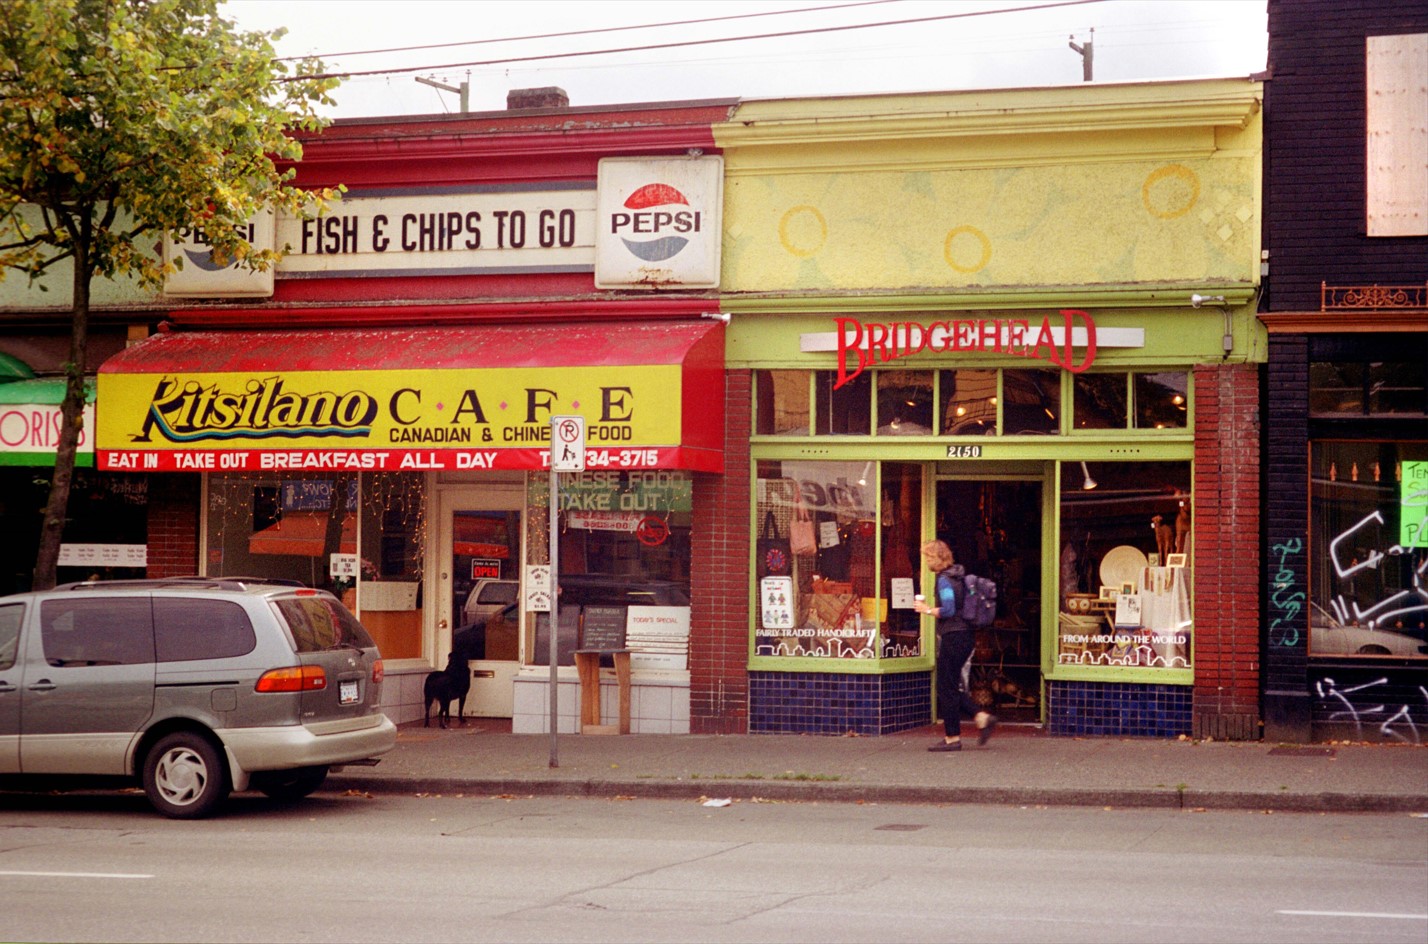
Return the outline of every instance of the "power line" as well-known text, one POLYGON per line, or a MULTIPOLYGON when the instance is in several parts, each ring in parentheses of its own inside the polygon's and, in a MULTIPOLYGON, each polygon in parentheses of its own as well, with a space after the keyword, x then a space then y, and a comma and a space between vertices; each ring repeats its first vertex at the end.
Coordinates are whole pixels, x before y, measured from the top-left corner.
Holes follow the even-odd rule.
POLYGON ((857 2, 796 9, 769 11, 648 24, 642 24, 520 36, 376 49, 296 56, 279 57, 274 61, 298 61, 311 58, 332 59, 357 56, 435 50, 455 47, 581 36, 586 35, 661 28, 675 26, 694 25, 752 18, 837 10, 899 2, 905 0, 857 0, 857 2))
POLYGON ((430 72, 442 70, 606 55, 778 38, 934 22, 1009 13, 1030 12, 1048 9, 1100 3, 1104 0, 1061 0, 1032 6, 968 12, 872 23, 813 28, 781 32, 683 41, 595 50, 470 61, 438 65, 335 72, 286 77, 278 81, 288 82, 328 78, 348 78, 430 72))

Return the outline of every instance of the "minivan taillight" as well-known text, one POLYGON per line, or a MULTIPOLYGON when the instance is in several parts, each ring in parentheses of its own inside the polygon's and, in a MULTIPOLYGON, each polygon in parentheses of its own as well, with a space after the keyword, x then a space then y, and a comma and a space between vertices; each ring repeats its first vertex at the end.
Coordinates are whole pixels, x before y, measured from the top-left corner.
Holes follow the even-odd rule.
POLYGON ((268 670, 258 680, 254 689, 258 692, 288 692, 311 691, 325 689, 327 682, 325 671, 321 666, 311 665, 304 665, 268 670))
POLYGON ((371 680, 372 684, 380 684, 384 678, 384 667, 382 659, 378 659, 373 662, 371 680))

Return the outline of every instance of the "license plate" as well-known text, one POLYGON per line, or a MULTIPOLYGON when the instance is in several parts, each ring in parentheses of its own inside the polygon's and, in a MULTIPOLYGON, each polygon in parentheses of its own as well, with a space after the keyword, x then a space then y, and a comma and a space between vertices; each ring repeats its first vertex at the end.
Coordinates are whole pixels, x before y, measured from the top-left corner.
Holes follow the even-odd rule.
POLYGON ((349 705, 359 702, 359 692, 358 683, 355 679, 349 681, 341 681, 339 684, 339 702, 343 705, 349 705))

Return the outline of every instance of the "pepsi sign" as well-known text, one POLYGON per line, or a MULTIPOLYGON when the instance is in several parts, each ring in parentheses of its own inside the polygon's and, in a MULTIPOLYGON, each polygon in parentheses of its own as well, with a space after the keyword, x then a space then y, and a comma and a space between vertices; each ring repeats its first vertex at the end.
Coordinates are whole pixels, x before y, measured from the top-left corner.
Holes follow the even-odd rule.
MULTIPOLYGON (((269 297, 274 291, 274 268, 261 272, 242 268, 233 260, 214 260, 211 246, 200 229, 184 229, 171 234, 163 241, 164 261, 175 266, 175 270, 166 277, 163 289, 165 295, 179 297, 269 297)), ((259 212, 239 232, 256 250, 273 249, 275 244, 275 221, 272 212, 259 212)))
POLYGON ((721 235, 723 163, 721 156, 658 159, 609 158, 599 161, 595 285, 601 288, 709 288, 718 287, 721 235))

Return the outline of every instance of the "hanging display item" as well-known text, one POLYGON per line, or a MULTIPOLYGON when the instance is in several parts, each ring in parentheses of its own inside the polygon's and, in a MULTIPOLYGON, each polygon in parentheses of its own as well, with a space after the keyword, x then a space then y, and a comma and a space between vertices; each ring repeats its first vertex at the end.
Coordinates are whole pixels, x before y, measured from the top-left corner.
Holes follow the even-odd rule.
POLYGON ((772 512, 768 512, 765 516, 757 544, 759 577, 789 575, 791 567, 791 550, 788 540, 780 535, 776 521, 772 512))

